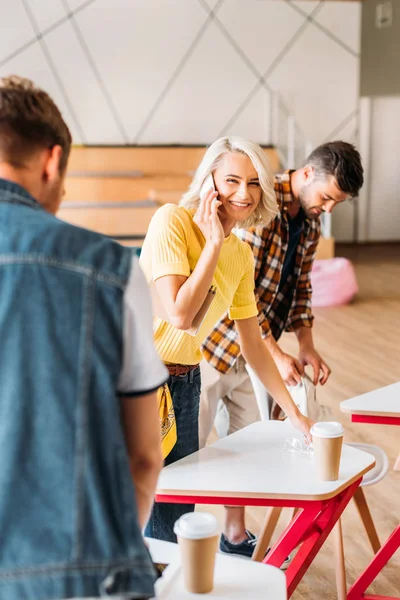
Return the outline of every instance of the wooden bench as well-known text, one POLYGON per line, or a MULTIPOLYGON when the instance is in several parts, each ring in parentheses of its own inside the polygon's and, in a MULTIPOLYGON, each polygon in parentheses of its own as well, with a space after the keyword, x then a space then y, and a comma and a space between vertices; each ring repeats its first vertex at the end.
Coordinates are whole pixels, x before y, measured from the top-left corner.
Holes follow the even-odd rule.
MULTIPOLYGON (((145 176, 164 175, 168 176, 179 175, 185 175, 192 176, 203 158, 206 148, 205 146, 169 146, 115 147, 77 147, 72 148, 68 169, 69 173, 80 172, 101 173, 107 172, 120 173, 134 171, 140 172, 145 176)), ((280 167, 278 156, 273 148, 265 148, 264 150, 269 160, 273 174, 278 172, 280 167)))
MULTIPOLYGON (((206 148, 202 146, 185 147, 181 146, 155 147, 73 147, 71 153, 65 185, 66 193, 60 208, 59 217, 73 224, 100 232, 136 245, 139 239, 144 239, 151 217, 160 205, 169 202, 178 203, 190 184, 194 173, 204 155, 206 148)), ((270 161, 272 170, 277 171, 279 167, 279 160, 274 150, 266 147, 265 151, 270 161)))
POLYGON ((153 188, 160 188, 167 191, 178 190, 184 192, 191 182, 191 177, 182 175, 169 177, 163 175, 159 176, 147 176, 135 178, 129 177, 120 177, 116 176, 110 177, 66 177, 65 188, 66 192, 64 200, 69 202, 80 201, 95 202, 99 203, 104 202, 120 202, 142 200, 148 198, 149 190, 153 188))
POLYGON ((98 208, 94 209, 90 208, 85 209, 61 208, 58 214, 58 217, 72 224, 99 232, 115 238, 130 238, 134 236, 140 239, 143 239, 147 231, 151 219, 157 207, 133 207, 129 206, 125 208, 98 208))

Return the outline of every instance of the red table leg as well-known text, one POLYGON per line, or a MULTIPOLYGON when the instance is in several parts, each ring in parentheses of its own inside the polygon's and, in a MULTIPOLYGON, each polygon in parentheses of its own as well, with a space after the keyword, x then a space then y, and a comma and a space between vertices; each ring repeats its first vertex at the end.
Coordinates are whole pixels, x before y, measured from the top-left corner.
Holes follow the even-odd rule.
POLYGON ((378 595, 365 595, 365 592, 390 559, 400 546, 400 524, 389 537, 374 557, 371 562, 359 578, 350 589, 347 596, 348 600, 395 600, 391 597, 378 595))
POLYGON ((213 504, 235 506, 271 506, 296 507, 301 509, 279 538, 263 561, 264 563, 279 567, 290 553, 300 544, 302 544, 286 573, 287 581, 288 599, 292 595, 297 586, 349 502, 360 484, 361 478, 332 499, 321 501, 314 501, 268 500, 260 498, 232 498, 212 496, 208 497, 202 496, 183 496, 156 494, 156 502, 207 504, 213 504))
POLYGON ((299 583, 349 502, 353 496, 361 481, 360 479, 335 497, 322 503, 322 508, 304 508, 289 525, 264 559, 264 563, 279 567, 287 556, 301 543, 299 550, 286 572, 288 597, 289 599, 299 583))

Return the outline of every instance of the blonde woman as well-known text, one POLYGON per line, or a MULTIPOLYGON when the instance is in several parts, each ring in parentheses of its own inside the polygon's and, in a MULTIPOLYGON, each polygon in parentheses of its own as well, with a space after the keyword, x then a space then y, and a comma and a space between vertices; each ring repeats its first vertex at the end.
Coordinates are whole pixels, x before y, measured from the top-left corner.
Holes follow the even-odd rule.
MULTIPOLYGON (((154 284, 158 297, 162 299, 166 315, 164 319, 156 317, 154 323, 156 347, 170 374, 168 383, 172 397, 177 425, 177 442, 164 463, 169 464, 198 450, 198 422, 200 391, 200 375, 201 345, 218 321, 227 311, 236 324, 243 356, 295 426, 309 437, 310 421, 301 414, 292 400, 261 336, 257 318, 258 311, 254 294, 254 260, 251 248, 232 233, 233 228, 268 224, 278 211, 267 160, 261 147, 238 137, 226 137, 217 140, 208 148, 189 188, 179 205, 165 205, 157 211, 152 220, 141 252, 141 265, 149 282, 154 284), (188 332, 212 285, 215 290, 215 296, 201 325, 195 335, 188 332)), ((152 516, 146 528, 146 536, 172 541, 176 541, 173 529, 174 522, 184 513, 195 509, 193 505, 159 503, 154 506, 152 516)))

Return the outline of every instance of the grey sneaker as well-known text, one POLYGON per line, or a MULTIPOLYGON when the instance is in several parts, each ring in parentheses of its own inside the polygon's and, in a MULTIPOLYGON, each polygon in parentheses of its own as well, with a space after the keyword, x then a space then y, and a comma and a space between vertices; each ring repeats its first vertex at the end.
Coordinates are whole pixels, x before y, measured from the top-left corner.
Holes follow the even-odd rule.
MULTIPOLYGON (((233 543, 228 540, 226 536, 222 532, 220 540, 220 552, 227 554, 249 559, 251 559, 257 542, 257 537, 253 534, 247 530, 246 531, 247 538, 241 542, 237 543, 233 543)), ((286 570, 291 562, 291 557, 287 557, 281 567, 282 570, 286 570)), ((270 548, 267 548, 266 555, 270 550, 270 548)))

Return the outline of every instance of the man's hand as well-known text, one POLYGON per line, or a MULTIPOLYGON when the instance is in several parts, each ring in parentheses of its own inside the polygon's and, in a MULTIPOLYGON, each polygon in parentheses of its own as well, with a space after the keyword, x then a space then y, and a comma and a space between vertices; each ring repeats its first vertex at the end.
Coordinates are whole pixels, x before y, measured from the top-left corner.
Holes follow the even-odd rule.
POLYGON ((304 369, 301 363, 294 357, 289 354, 282 352, 278 353, 274 353, 273 357, 281 376, 287 386, 295 386, 299 383, 301 383, 301 378, 304 374, 304 369))
POLYGON ((310 365, 313 370, 313 381, 314 385, 317 385, 319 379, 320 384, 324 385, 328 379, 331 373, 331 369, 329 367, 321 357, 317 351, 312 347, 306 347, 300 348, 299 357, 299 361, 304 369, 305 365, 310 365), (322 374, 320 378, 320 373, 322 374))

